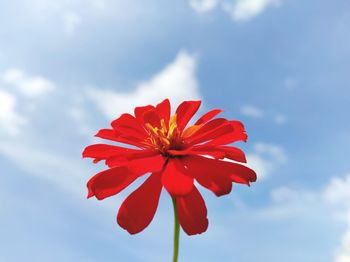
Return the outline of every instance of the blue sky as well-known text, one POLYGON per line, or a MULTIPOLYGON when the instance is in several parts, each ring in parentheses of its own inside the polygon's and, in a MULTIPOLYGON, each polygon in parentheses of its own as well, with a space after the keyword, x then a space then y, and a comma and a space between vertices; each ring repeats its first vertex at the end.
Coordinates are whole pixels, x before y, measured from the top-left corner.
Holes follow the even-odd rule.
POLYGON ((119 195, 102 201, 86 200, 86 181, 104 166, 81 159, 81 152, 86 145, 97 142, 93 135, 124 111, 131 111, 134 106, 158 102, 165 97, 170 97, 174 105, 185 99, 203 99, 203 109, 223 108, 225 117, 244 121, 249 137, 248 143, 239 145, 247 153, 249 165, 257 171, 258 181, 249 188, 238 184, 230 195, 218 198, 202 189, 209 211, 209 230, 202 235, 189 237, 182 233, 179 261, 223 261, 350 262, 350 168, 348 159, 350 144, 350 87, 350 34, 350 2, 344 1, 238 0, 129 1, 85 0, 20 0, 0 1, 0 183, 3 187, 0 191, 0 261, 170 261, 172 250, 172 210, 170 198, 163 192, 157 213, 151 225, 142 233, 132 236, 117 226, 115 216, 121 202, 140 182, 136 183, 119 195))

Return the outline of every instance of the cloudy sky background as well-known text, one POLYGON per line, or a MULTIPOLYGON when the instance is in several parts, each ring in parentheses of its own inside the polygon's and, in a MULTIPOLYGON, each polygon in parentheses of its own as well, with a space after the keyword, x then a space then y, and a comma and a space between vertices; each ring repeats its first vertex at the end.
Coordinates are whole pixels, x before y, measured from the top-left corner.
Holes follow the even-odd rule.
POLYGON ((180 254, 180 261, 228 261, 345 262, 350 262, 350 168, 349 159, 350 137, 350 33, 350 1, 254 0, 124 1, 90 0, 0 0, 0 236, 0 261, 107 261, 170 261, 172 250, 172 208, 170 198, 163 192, 157 213, 151 225, 139 235, 130 236, 115 224, 115 215, 122 200, 136 187, 137 183, 118 195, 101 202, 93 199, 86 200, 86 181, 102 167, 81 159, 81 151, 86 145, 100 141, 92 137, 98 129, 108 127, 110 121, 125 111, 131 111, 134 106, 158 102, 165 97, 170 97, 174 105, 185 99, 203 99, 203 110, 223 107, 225 117, 244 121, 249 135, 248 144, 239 144, 247 152, 248 164, 258 172, 258 182, 249 187, 236 185, 230 195, 218 198, 202 189, 208 208, 210 225, 206 233, 192 238, 182 234, 180 254))

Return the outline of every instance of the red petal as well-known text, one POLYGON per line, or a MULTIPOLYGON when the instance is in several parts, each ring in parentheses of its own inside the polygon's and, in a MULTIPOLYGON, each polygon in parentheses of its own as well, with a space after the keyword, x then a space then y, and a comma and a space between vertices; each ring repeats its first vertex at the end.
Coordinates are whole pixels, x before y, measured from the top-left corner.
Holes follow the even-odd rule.
POLYGON ((137 107, 134 109, 134 113, 136 118, 139 122, 143 124, 144 123, 143 121, 143 117, 144 113, 148 112, 150 110, 154 110, 155 108, 155 107, 151 105, 146 105, 148 106, 137 107))
POLYGON ((138 150, 127 148, 112 145, 102 144, 95 144, 93 145, 87 146, 84 150, 82 154, 85 159, 87 157, 92 158, 96 158, 100 160, 109 158, 113 156, 126 154, 126 153, 130 154, 131 153, 139 152, 141 150, 138 150))
POLYGON ((183 230, 189 235, 200 234, 206 231, 208 227, 207 211, 205 203, 201 195, 195 186, 191 192, 185 196, 180 197, 176 197, 176 208, 179 222, 183 230))
POLYGON ((89 193, 88 192, 88 197, 96 196, 97 199, 101 200, 107 197, 117 194, 133 182, 141 174, 136 174, 132 172, 126 167, 117 167, 103 171, 97 174, 90 179, 87 184, 88 189, 89 193))
POLYGON ((115 141, 121 143, 132 145, 141 148, 145 148, 146 144, 142 141, 144 140, 137 139, 139 138, 123 136, 115 130, 113 129, 102 129, 98 131, 98 133, 94 136, 109 140, 115 141))
POLYGON ((198 155, 207 155, 215 157, 213 158, 221 159, 225 157, 225 153, 219 150, 213 151, 215 150, 207 150, 203 149, 203 150, 200 149, 198 150, 194 148, 188 148, 190 149, 182 150, 168 150, 167 152, 174 156, 179 156, 198 155))
POLYGON ((88 185, 89 192, 88 197, 95 196, 100 200, 107 197, 114 195, 118 193, 130 184, 137 178, 142 175, 149 172, 155 172, 159 171, 163 168, 164 164, 164 158, 159 155, 150 157, 134 160, 123 163, 123 166, 118 166, 101 172, 97 174, 89 180, 88 185))
POLYGON ((116 131, 112 129, 102 129, 100 130, 99 130, 97 134, 94 135, 97 137, 99 137, 105 139, 114 141, 119 142, 117 139, 118 139, 117 134, 116 136, 116 131))
POLYGON ((238 164, 234 163, 230 163, 231 169, 231 171, 230 176, 232 181, 238 183, 250 185, 250 182, 255 182, 257 178, 255 171, 245 166, 238 164))
POLYGON ((216 118, 218 119, 214 119, 206 123, 202 126, 201 125, 200 129, 191 136, 189 137, 190 139, 195 138, 202 135, 212 131, 213 130, 223 125, 228 123, 228 120, 223 118, 216 118))
POLYGON ((193 184, 193 177, 186 175, 182 163, 177 159, 169 159, 169 160, 162 174, 162 183, 163 185, 169 193, 170 195, 175 196, 179 196, 188 194, 192 189, 194 185, 193 184))
POLYGON ((199 118, 195 124, 195 125, 199 125, 203 124, 207 122, 223 111, 224 110, 217 109, 213 109, 215 110, 212 110, 208 112, 199 118))
POLYGON ((221 137, 232 133, 234 129, 233 128, 229 123, 225 124, 224 124, 213 129, 200 135, 195 135, 192 137, 188 139, 186 139, 186 142, 192 145, 202 143, 206 141, 215 139, 216 140, 221 137))
POLYGON ((129 169, 134 172, 137 173, 156 172, 157 172, 161 171, 164 166, 164 161, 165 163, 164 157, 160 155, 150 157, 137 159, 129 161, 127 164, 129 169))
POLYGON ((243 124, 239 121, 229 121, 233 129, 233 131, 222 136, 216 138, 206 144, 207 145, 223 145, 232 143, 238 141, 242 141, 246 142, 247 140, 247 135, 244 128, 243 124))
POLYGON ((198 145, 191 148, 191 153, 193 154, 208 155, 213 157, 217 159, 227 158, 236 161, 246 163, 246 160, 244 152, 240 149, 235 147, 227 146, 198 145))
POLYGON ((133 136, 138 138, 143 139, 147 136, 147 134, 145 130, 140 124, 135 117, 129 114, 122 114, 119 118, 113 121, 111 125, 116 130, 123 134, 125 134, 129 136, 133 136))
POLYGON ((170 117, 170 111, 171 109, 169 99, 166 99, 164 100, 156 106, 156 110, 160 118, 165 120, 165 124, 168 126, 169 121, 170 117))
POLYGON ((143 120, 145 124, 148 123, 153 127, 155 127, 160 128, 161 124, 161 122, 158 113, 154 110, 150 110, 146 112, 145 112, 143 116, 143 120))
POLYGON ((206 149, 196 148, 192 148, 192 149, 191 153, 195 155, 205 155, 214 157, 216 159, 223 159, 225 157, 225 153, 221 151, 214 148, 206 149))
POLYGON ((158 153, 152 150, 148 150, 146 149, 144 150, 134 150, 116 155, 115 155, 111 157, 106 160, 106 165, 110 166, 108 167, 120 166, 129 161, 138 159, 143 158, 159 155, 158 153))
POLYGON ((232 182, 230 177, 224 174, 223 175, 223 170, 218 170, 216 165, 211 165, 211 161, 207 161, 207 158, 196 156, 185 157, 182 161, 187 166, 186 172, 194 177, 198 182, 200 184, 213 192, 218 196, 224 195, 230 193, 232 188, 232 182))
POLYGON ((217 149, 222 150, 224 153, 225 151, 225 157, 232 160, 245 163, 247 162, 246 159, 244 152, 240 149, 236 147, 226 146, 219 146, 221 147, 217 147, 217 149))
MULTIPOLYGON (((241 183, 249 185, 250 182, 255 182, 256 180, 256 173, 251 169, 243 165, 231 162, 214 159, 212 159, 200 156, 191 156, 198 158, 201 163, 201 165, 205 166, 209 169, 216 173, 214 174, 217 175, 222 175, 226 176, 230 178, 232 182, 241 183)), ((183 161, 187 161, 185 157, 183 161)))
POLYGON ((193 116, 197 111, 201 103, 201 101, 185 101, 179 105, 176 111, 177 119, 177 125, 178 129, 182 131, 193 116))
POLYGON ((148 226, 152 220, 155 214, 157 208, 162 187, 160 176, 160 173, 154 173, 138 188, 127 197, 122 204, 119 209, 117 217, 117 221, 120 226, 126 230, 131 234, 135 234, 140 232, 148 226))

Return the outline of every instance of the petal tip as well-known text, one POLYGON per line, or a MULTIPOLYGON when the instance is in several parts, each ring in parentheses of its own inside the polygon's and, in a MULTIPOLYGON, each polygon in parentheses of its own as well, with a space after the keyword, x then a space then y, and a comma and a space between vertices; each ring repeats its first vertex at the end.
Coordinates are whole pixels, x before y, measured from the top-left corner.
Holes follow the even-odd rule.
POLYGON ((88 199, 94 196, 94 192, 90 189, 88 190, 87 199, 88 199))
POLYGON ((190 236, 199 235, 207 231, 209 223, 208 219, 206 217, 206 221, 203 227, 204 228, 199 229, 201 230, 195 231, 191 231, 187 230, 187 232, 184 230, 185 233, 190 236))

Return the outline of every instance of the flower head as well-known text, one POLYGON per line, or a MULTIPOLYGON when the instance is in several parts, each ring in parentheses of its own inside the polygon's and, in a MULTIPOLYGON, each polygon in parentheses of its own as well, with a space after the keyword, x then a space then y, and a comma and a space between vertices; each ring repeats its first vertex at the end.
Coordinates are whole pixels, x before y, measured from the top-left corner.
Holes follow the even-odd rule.
POLYGON ((118 224, 132 234, 138 233, 148 226, 153 218, 157 208, 161 191, 163 187, 176 202, 176 211, 181 226, 188 235, 203 233, 208 228, 207 211, 204 200, 195 185, 194 181, 213 192, 217 197, 230 193, 233 182, 248 185, 256 180, 256 175, 254 171, 238 162, 245 163, 246 159, 244 153, 238 148, 227 145, 234 142, 247 140, 247 135, 241 122, 222 118, 214 118, 222 111, 218 109, 211 110, 199 118, 194 124, 187 127, 188 123, 197 111, 201 103, 200 101, 185 101, 178 106, 175 114, 171 116, 170 101, 166 99, 155 107, 150 105, 135 108, 134 115, 124 114, 111 123, 112 128, 100 130, 95 136, 131 146, 127 148, 118 145, 96 144, 86 147, 83 153, 83 157, 89 157, 94 159, 94 163, 104 160, 109 169, 98 173, 87 182, 88 197, 94 196, 100 200, 118 193, 128 186, 138 178, 146 174, 150 174, 143 184, 128 196, 121 205, 117 217, 118 224))

